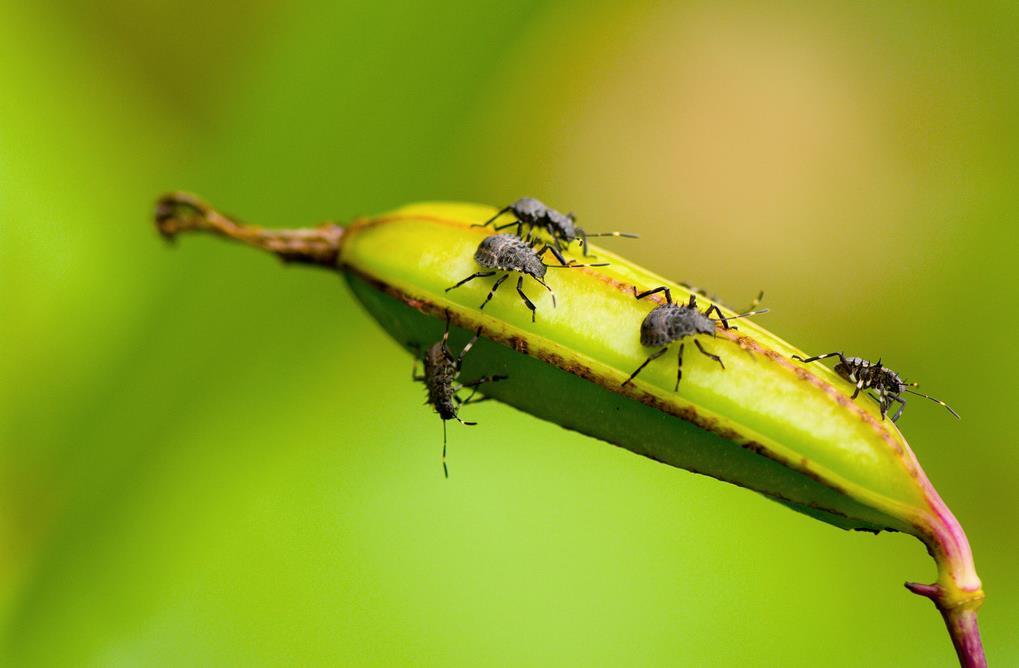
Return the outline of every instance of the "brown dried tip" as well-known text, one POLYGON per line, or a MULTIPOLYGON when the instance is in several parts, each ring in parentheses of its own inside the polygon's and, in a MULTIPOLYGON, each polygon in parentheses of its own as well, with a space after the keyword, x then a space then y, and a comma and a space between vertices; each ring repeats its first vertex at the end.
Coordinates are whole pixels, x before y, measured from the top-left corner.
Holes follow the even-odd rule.
POLYGON ((344 228, 334 223, 324 223, 314 228, 286 230, 268 230, 244 224, 219 212, 197 197, 188 193, 176 192, 165 195, 158 200, 155 207, 154 222, 162 237, 172 242, 180 232, 196 231, 207 232, 253 246, 274 253, 284 261, 336 267, 344 228))
POLYGON ((197 198, 186 193, 173 193, 162 196, 157 202, 155 209, 155 223, 160 234, 169 241, 173 241, 178 233, 185 230, 204 229, 210 229, 207 220, 208 213, 213 209, 197 198))

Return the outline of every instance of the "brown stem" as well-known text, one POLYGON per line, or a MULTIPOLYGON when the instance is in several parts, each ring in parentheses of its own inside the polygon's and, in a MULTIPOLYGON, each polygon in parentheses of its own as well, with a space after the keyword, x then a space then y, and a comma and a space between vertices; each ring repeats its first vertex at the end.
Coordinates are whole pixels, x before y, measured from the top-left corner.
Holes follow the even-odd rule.
POLYGON ((942 615, 956 651, 962 668, 986 668, 987 664, 977 621, 977 612, 983 601, 983 593, 962 599, 949 595, 939 584, 924 584, 908 582, 904 585, 912 592, 931 599, 942 615))
POLYGON ((345 230, 335 223, 324 223, 313 228, 273 230, 243 224, 220 213, 196 196, 188 193, 176 192, 162 196, 157 202, 155 212, 155 223, 161 235, 171 241, 181 232, 201 231, 218 235, 274 253, 284 261, 310 264, 335 268, 338 261, 340 245, 345 230))

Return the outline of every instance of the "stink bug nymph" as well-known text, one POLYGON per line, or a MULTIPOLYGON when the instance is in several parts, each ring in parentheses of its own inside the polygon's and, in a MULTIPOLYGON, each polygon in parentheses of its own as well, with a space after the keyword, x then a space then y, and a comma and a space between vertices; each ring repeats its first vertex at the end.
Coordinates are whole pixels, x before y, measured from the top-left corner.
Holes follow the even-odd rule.
POLYGON ((910 389, 918 386, 918 383, 907 383, 896 373, 882 364, 881 359, 874 363, 858 357, 847 357, 841 352, 832 352, 804 359, 794 354, 793 358, 805 363, 812 362, 832 357, 839 357, 839 362, 833 367, 837 374, 844 379, 856 385, 851 398, 855 399, 863 390, 873 389, 877 395, 866 395, 878 402, 882 420, 894 402, 899 404, 898 409, 891 419, 895 423, 903 412, 906 402, 902 394, 909 393, 926 398, 945 407, 957 419, 961 417, 944 401, 910 389))
MULTIPOLYGON (((729 329, 728 321, 737 318, 766 313, 767 309, 744 313, 726 318, 715 303, 709 306, 702 312, 698 308, 695 295, 691 294, 686 304, 673 303, 670 289, 663 286, 640 293, 633 287, 635 299, 641 300, 655 293, 664 292, 667 303, 656 307, 645 317, 641 325, 640 340, 642 345, 648 347, 662 346, 659 350, 649 356, 621 385, 628 385, 651 362, 665 354, 672 342, 688 337, 703 335, 715 336, 717 322, 721 322, 725 329, 729 329), (718 314, 718 319, 710 318, 712 314, 718 314)), ((724 371, 725 367, 721 358, 705 349, 696 337, 692 341, 702 354, 717 362, 724 371)), ((681 342, 678 351, 678 363, 675 390, 677 390, 682 377, 682 366, 685 343, 681 342)))
POLYGON ((494 223, 499 217, 506 213, 511 213, 516 220, 500 225, 494 226, 496 232, 516 225, 518 237, 523 237, 523 227, 528 226, 528 234, 536 228, 543 230, 549 234, 557 250, 563 250, 575 241, 581 242, 583 256, 588 257, 588 237, 614 237, 639 238, 636 234, 620 232, 588 233, 582 228, 576 225, 576 217, 572 212, 564 214, 531 197, 523 197, 499 210, 492 218, 476 226, 487 226, 494 223))
POLYGON ((446 292, 455 289, 476 278, 493 276, 501 271, 508 272, 496 280, 480 308, 484 308, 504 281, 508 278, 511 272, 519 273, 516 289, 525 305, 531 312, 532 322, 535 321, 536 307, 523 291, 523 278, 528 275, 552 294, 553 307, 555 307, 555 294, 543 279, 548 268, 571 268, 607 266, 607 263, 585 264, 576 264, 573 260, 567 261, 556 247, 545 244, 538 252, 533 249, 540 242, 529 238, 523 239, 513 234, 503 233, 489 236, 484 239, 476 250, 474 260, 486 270, 474 273, 448 288, 446 292), (546 252, 551 252, 561 266, 543 264, 542 258, 546 252))
POLYGON ((424 375, 418 374, 418 359, 415 358, 412 378, 425 384, 428 396, 426 403, 430 404, 442 419, 443 427, 443 439, 442 462, 444 474, 448 479, 448 469, 446 464, 447 442, 446 421, 454 419, 467 426, 474 426, 478 423, 463 421, 459 416, 459 409, 465 405, 484 401, 488 397, 474 398, 480 385, 507 379, 505 375, 488 375, 466 383, 457 382, 459 377, 463 359, 479 338, 480 328, 463 348, 457 356, 448 348, 449 320, 447 319, 445 332, 440 340, 427 349, 424 355, 424 375), (461 398, 457 393, 466 388, 472 389, 467 398, 461 398))

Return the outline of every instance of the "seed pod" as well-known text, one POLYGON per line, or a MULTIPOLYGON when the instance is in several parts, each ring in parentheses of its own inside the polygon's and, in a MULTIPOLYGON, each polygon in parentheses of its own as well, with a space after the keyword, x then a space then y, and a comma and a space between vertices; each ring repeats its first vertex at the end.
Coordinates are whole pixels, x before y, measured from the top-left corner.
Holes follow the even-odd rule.
POLYGON ((660 294, 637 302, 632 288, 664 285, 682 302, 691 292, 601 248, 594 252, 609 265, 558 272, 552 279, 559 304, 554 309, 549 294, 535 295, 542 316, 535 323, 513 298, 494 299, 483 312, 478 307, 490 286, 482 280, 447 293, 446 288, 477 269, 473 254, 488 231, 472 225, 492 218, 493 208, 462 204, 415 204, 378 217, 356 221, 345 229, 330 224, 307 230, 269 231, 239 225, 189 195, 163 197, 157 208, 157 224, 165 236, 196 229, 224 235, 271 251, 288 260, 319 264, 343 271, 354 294, 390 335, 403 345, 426 347, 441 336, 447 313, 453 325, 483 336, 464 363, 465 374, 482 370, 510 377, 486 389, 486 394, 532 414, 664 463, 746 487, 820 520, 846 529, 906 531, 922 540, 938 564, 938 580, 934 585, 906 584, 911 591, 930 597, 943 615, 963 666, 985 665, 975 617, 984 597, 965 533, 928 480, 904 438, 891 421, 882 420, 877 406, 851 400, 852 386, 825 366, 804 367, 790 358, 804 353, 751 321, 742 321, 738 330, 718 327, 711 349, 724 355, 726 370, 699 354, 686 359, 680 391, 675 391, 675 361, 664 359, 647 367, 632 383, 621 384, 648 355, 639 340, 639 325, 651 307, 664 302, 660 294))

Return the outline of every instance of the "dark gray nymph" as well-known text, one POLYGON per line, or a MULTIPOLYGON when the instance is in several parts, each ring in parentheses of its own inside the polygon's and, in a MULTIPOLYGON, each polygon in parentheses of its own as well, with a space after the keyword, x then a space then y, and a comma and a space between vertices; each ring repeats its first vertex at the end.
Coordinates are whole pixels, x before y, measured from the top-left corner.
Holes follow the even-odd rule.
POLYGON ((567 261, 560 251, 553 246, 545 244, 537 251, 533 248, 540 242, 507 233, 500 233, 485 238, 479 245, 474 255, 474 260, 484 269, 468 276, 445 290, 448 292, 476 278, 493 276, 501 272, 507 272, 495 281, 490 292, 480 306, 483 310, 504 281, 514 272, 519 274, 516 290, 525 305, 531 312, 533 323, 536 316, 536 307, 523 291, 523 278, 528 275, 552 294, 553 308, 556 304, 555 294, 544 280, 549 265, 544 264, 542 258, 546 252, 551 252, 559 263, 559 268, 570 268, 607 266, 607 263, 587 264, 577 264, 573 261, 567 261))
POLYGON ((542 230, 550 236, 553 244, 557 250, 564 250, 572 243, 579 240, 582 245, 584 257, 588 256, 588 237, 610 236, 632 238, 638 238, 633 234, 620 232, 588 233, 576 225, 576 217, 572 212, 564 214, 531 197, 523 197, 501 209, 492 217, 477 226, 488 226, 505 213, 511 213, 516 220, 500 225, 494 226, 495 231, 517 226, 516 236, 523 238, 525 225, 529 236, 536 228, 542 230))
MULTIPOLYGON (((716 304, 709 305, 703 312, 698 309, 695 295, 691 294, 686 304, 677 304, 673 302, 669 288, 662 286, 639 294, 634 287, 634 296, 639 300, 660 292, 665 294, 667 304, 659 305, 646 315, 641 325, 640 340, 644 347, 662 347, 650 356, 623 382, 624 386, 631 383, 638 374, 652 361, 665 354, 672 342, 700 335, 715 336, 717 322, 721 322, 725 329, 729 328, 728 322, 716 304), (713 313, 718 315, 717 320, 710 317, 713 313)), ((682 366, 685 343, 681 342, 678 351, 678 364, 675 390, 677 390, 682 377, 682 366)), ((698 339, 694 338, 694 344, 702 354, 719 363, 723 371, 725 367, 720 357, 705 350, 698 339)), ((764 309, 759 311, 753 311, 732 317, 743 317, 768 311, 764 309)))
POLYGON ((522 236, 522 227, 526 225, 529 229, 540 228, 548 232, 555 238, 567 244, 572 243, 577 237, 577 229, 573 212, 564 214, 546 205, 541 201, 531 197, 522 197, 501 210, 499 214, 485 223, 492 222, 500 215, 507 212, 512 213, 516 221, 500 227, 507 227, 518 224, 518 236, 522 236))
POLYGON ((445 475, 449 477, 446 465, 446 420, 456 420, 464 425, 475 426, 477 422, 465 422, 459 416, 459 410, 462 406, 484 400, 474 398, 480 386, 486 383, 504 380, 507 376, 499 375, 488 375, 466 383, 457 383, 460 373, 463 359, 479 338, 480 328, 474 335, 457 356, 448 348, 449 322, 447 318, 446 329, 441 340, 429 347, 424 354, 424 375, 418 374, 416 357, 412 378, 416 381, 423 382, 427 390, 427 401, 443 421, 443 441, 442 462, 445 475), (466 388, 472 389, 470 394, 465 400, 457 394, 466 388))
POLYGON ((874 390, 877 396, 867 394, 879 404, 882 420, 895 402, 900 406, 891 419, 895 423, 903 412, 906 402, 902 395, 906 392, 926 398, 945 407, 951 414, 958 418, 958 414, 942 400, 915 391, 910 388, 917 387, 918 383, 907 383, 894 371, 884 366, 881 360, 874 363, 859 357, 847 357, 841 351, 805 358, 794 355, 794 359, 807 363, 831 357, 838 357, 839 361, 834 367, 835 372, 844 379, 856 385, 851 398, 855 399, 863 390, 874 390))
POLYGON ((541 201, 531 197, 523 197, 508 206, 508 210, 522 223, 533 226, 544 226, 555 225, 563 236, 569 235, 571 238, 575 238, 574 216, 572 213, 564 214, 546 205, 541 201))
POLYGON ((474 259, 478 264, 487 269, 514 271, 528 275, 536 279, 543 279, 547 272, 547 267, 536 254, 532 246, 519 237, 512 234, 503 233, 490 236, 484 239, 475 252, 474 259))
POLYGON ((442 420, 459 419, 458 410, 453 398, 455 394, 454 384, 460 373, 460 362, 458 358, 454 357, 447 346, 446 337, 429 347, 424 356, 424 375, 422 379, 426 386, 428 397, 427 401, 435 410, 442 420))
POLYGON ((645 346, 663 346, 687 336, 699 334, 708 334, 714 336, 716 321, 699 311, 695 305, 680 305, 668 303, 657 307, 646 316, 641 325, 640 343, 645 346))

